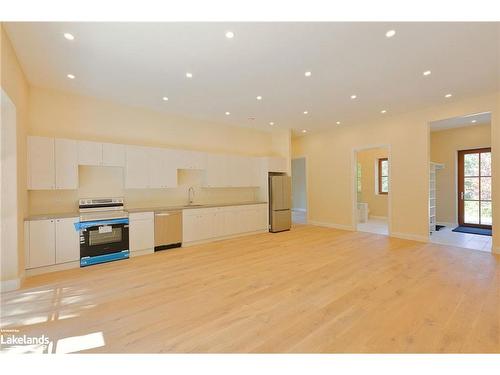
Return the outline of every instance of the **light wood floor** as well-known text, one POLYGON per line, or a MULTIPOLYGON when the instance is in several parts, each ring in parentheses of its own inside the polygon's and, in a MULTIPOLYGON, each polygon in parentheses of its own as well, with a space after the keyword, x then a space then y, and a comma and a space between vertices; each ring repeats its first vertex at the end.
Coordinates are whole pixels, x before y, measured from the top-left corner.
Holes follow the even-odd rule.
POLYGON ((388 238, 380 235, 308 226, 297 226, 292 231, 276 234, 261 234, 159 253, 118 262, 33 277, 27 280, 22 290, 2 294, 2 328, 18 328, 20 334, 35 335, 46 334, 54 343, 50 351, 63 350, 67 342, 75 344, 74 350, 88 348, 87 352, 488 352, 500 353, 500 257, 483 252, 388 238), (78 339, 88 342, 88 346, 78 347, 78 339))

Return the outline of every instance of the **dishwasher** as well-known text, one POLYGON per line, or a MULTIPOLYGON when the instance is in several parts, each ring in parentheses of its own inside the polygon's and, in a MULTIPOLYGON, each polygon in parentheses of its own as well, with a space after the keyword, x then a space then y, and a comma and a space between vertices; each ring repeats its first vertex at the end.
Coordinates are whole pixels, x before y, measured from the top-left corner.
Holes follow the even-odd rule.
POLYGON ((171 211, 155 212, 155 245, 154 250, 157 251, 180 247, 182 246, 182 211, 171 211))

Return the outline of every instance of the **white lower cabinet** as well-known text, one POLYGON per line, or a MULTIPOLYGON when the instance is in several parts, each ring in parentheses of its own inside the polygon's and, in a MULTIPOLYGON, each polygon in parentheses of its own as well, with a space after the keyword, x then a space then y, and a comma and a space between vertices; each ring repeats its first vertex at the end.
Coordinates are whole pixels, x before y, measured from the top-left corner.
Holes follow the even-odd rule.
POLYGON ((79 231, 76 230, 73 224, 80 219, 76 217, 74 218, 48 219, 44 220, 35 220, 26 222, 27 239, 26 248, 26 269, 48 266, 79 260, 80 254, 79 231))
POLYGON ((239 234, 263 230, 267 229, 267 205, 262 204, 250 205, 234 206, 211 208, 187 209, 183 211, 183 242, 186 243, 239 234))
POLYGON ((139 213, 129 213, 129 246, 131 252, 149 250, 154 250, 154 212, 141 212, 139 213))

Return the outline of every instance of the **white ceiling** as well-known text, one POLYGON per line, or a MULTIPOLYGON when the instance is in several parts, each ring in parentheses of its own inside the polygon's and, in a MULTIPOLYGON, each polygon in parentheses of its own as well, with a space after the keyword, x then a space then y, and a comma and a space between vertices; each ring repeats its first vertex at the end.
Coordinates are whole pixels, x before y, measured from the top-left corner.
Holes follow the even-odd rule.
POLYGON ((482 112, 484 113, 471 114, 452 118, 435 121, 430 123, 430 127, 431 131, 437 131, 463 127, 479 125, 484 124, 491 124, 491 112, 482 112))
POLYGON ((495 91, 499 88, 500 23, 88 23, 8 23, 4 25, 11 39, 28 79, 33 85, 110 99, 128 104, 215 122, 267 129, 270 121, 283 128, 317 130, 332 127, 339 120, 344 127, 365 120, 495 91), (73 33, 76 39, 70 42, 62 37, 64 32, 73 33), (385 32, 393 28, 398 33, 392 38, 385 38, 385 32), (227 29, 235 33, 233 40, 225 37, 227 29), (74 80, 66 79, 68 72, 77 76, 74 80), (425 78, 421 73, 428 69, 433 72, 425 78), (187 71, 194 73, 192 80, 185 77, 187 71), (304 71, 312 71, 312 77, 304 77, 304 71), (443 98, 448 93, 454 94, 450 99, 443 98), (359 97, 355 100, 350 99, 351 93, 359 97), (168 96, 168 102, 161 101, 163 96, 168 96), (383 109, 389 111, 384 115, 379 112, 383 109), (260 101, 255 100, 258 95, 264 98, 260 101))

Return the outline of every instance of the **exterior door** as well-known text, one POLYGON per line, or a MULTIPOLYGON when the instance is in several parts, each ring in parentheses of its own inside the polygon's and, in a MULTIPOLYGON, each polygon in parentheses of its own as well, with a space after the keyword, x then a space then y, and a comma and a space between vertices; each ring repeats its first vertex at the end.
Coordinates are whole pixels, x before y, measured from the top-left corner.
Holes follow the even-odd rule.
POLYGON ((459 215, 458 220, 460 225, 467 226, 491 229, 492 223, 491 163, 491 148, 478 149, 459 151, 458 156, 458 211, 459 215))

